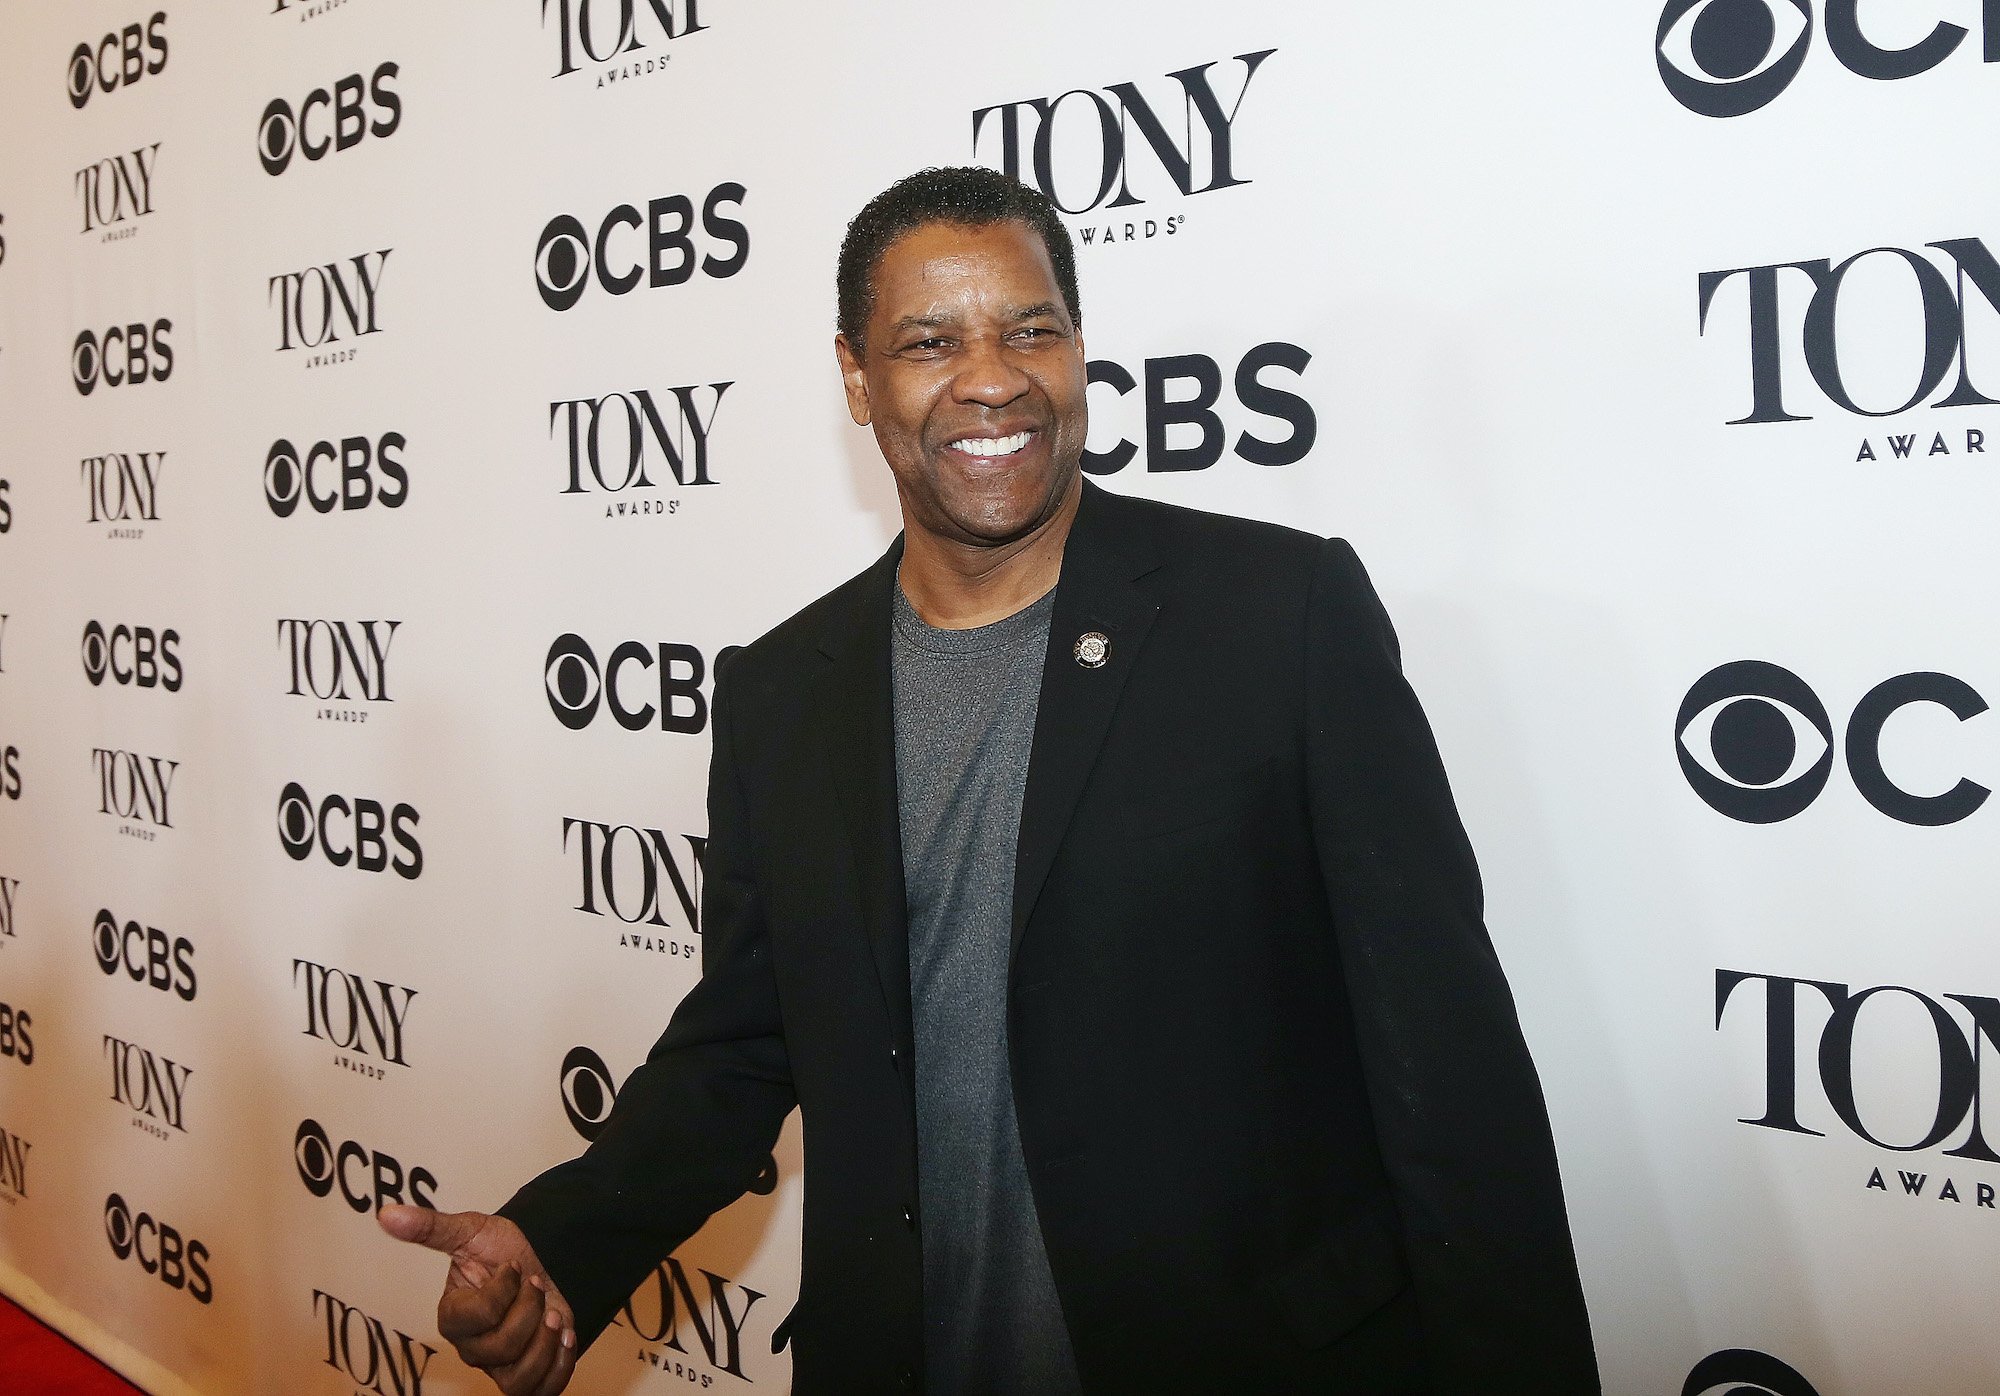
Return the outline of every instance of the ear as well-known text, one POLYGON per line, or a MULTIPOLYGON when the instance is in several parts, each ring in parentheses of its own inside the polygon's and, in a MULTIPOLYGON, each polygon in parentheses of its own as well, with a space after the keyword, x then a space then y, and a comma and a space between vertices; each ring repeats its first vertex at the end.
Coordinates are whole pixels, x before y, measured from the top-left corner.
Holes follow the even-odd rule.
POLYGON ((860 357, 843 334, 836 334, 834 344, 850 415, 856 426, 867 426, 871 421, 869 400, 864 368, 860 357))

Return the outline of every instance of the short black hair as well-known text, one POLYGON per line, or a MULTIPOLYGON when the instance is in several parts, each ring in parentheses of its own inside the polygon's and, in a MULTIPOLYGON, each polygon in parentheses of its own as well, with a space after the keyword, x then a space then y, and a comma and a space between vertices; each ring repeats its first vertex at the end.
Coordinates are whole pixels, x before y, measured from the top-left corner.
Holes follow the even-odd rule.
POLYGON ((848 225, 840 249, 837 273, 837 328, 858 351, 864 347, 866 325, 874 303, 873 275, 884 253, 897 238, 921 225, 937 222, 973 227, 1019 219, 1041 235, 1072 326, 1081 326, 1073 243, 1057 209, 1045 195, 1007 174, 982 166, 929 167, 903 178, 871 199, 848 225))

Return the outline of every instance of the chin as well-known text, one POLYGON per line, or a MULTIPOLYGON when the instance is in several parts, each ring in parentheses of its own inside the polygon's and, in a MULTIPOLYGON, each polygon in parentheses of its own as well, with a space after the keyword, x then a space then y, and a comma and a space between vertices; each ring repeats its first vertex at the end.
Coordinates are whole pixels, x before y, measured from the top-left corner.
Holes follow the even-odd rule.
POLYGON ((954 512, 953 522, 970 535, 991 543, 1010 542, 1034 530, 1055 512, 1053 501, 1045 494, 1039 494, 1032 500, 995 503, 987 507, 974 507, 954 512))

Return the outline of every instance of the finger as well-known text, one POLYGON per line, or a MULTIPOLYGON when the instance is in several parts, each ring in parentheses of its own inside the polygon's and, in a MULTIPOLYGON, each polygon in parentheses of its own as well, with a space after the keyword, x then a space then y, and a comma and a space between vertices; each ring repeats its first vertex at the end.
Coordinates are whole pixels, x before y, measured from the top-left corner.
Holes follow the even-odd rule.
POLYGON ((562 1349, 558 1330, 539 1324, 531 1336, 520 1358, 508 1366, 491 1368, 488 1374, 508 1396, 535 1396, 554 1367, 562 1349))
POLYGON ((557 1288, 551 1278, 545 1274, 537 1278, 546 1291, 548 1307, 551 1313, 559 1316, 561 1327, 572 1335, 570 1340, 574 1341, 575 1320, 573 1310, 557 1288))
POLYGON ((451 1288, 469 1287, 476 1288, 487 1283, 496 1272, 494 1268, 483 1262, 460 1254, 454 1254, 447 1279, 447 1285, 451 1288))
POLYGON ((504 1368, 519 1362, 528 1351, 544 1321, 546 1308, 544 1291, 532 1282, 519 1284, 517 1294, 499 1322, 488 1330, 460 1341, 458 1347, 461 1357, 471 1365, 488 1369, 504 1368))
POLYGON ((440 1335, 464 1352, 465 1343, 492 1331, 502 1322, 525 1286, 516 1267, 510 1265, 501 1268, 486 1284, 472 1288, 448 1288, 439 1301, 438 1322, 440 1335))
POLYGON ((532 1396, 558 1396, 565 1388, 573 1371, 580 1352, 573 1326, 565 1326, 555 1362, 541 1384, 532 1396))
POLYGON ((378 1209, 377 1220, 383 1230, 397 1239, 449 1254, 458 1250, 472 1240, 491 1221, 487 1214, 476 1212, 443 1213, 429 1208, 398 1204, 385 1204, 378 1209))

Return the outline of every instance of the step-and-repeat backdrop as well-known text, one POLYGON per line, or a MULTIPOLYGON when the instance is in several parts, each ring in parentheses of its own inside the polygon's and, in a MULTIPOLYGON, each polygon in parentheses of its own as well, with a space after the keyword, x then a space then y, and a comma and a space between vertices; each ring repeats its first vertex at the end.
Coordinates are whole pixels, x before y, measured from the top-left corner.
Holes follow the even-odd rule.
MULTIPOLYGON (((1436 6, 1139 0, 970 7, 749 0, 251 0, 170 7, 95 0, 0 15, 0 1288, 159 1392, 422 1395, 481 1389, 434 1330, 443 1262, 377 1234, 384 1200, 484 1208, 587 1141, 700 966, 707 708, 716 661, 874 557, 898 526, 884 466, 843 412, 830 344, 837 237, 867 196, 920 165, 976 162, 1018 173, 1066 210, 1078 241, 1092 388, 1089 469, 1112 488, 1349 536, 1397 617, 1487 874, 1492 924, 1548 1088, 1608 1390, 1632 1395, 1949 1396, 1999 1387, 2000 1122, 1983 1112, 2000 1040, 1996 911, 2000 698, 2000 210, 1990 166, 2000 113, 2000 0, 1691 0, 1436 6)), ((580 1368, 580 1392, 784 1391, 800 1200, 795 1128, 756 1191, 659 1267, 580 1368)), ((1230 1346, 1235 1316, 1218 1311, 1186 1343, 1230 1346)))

